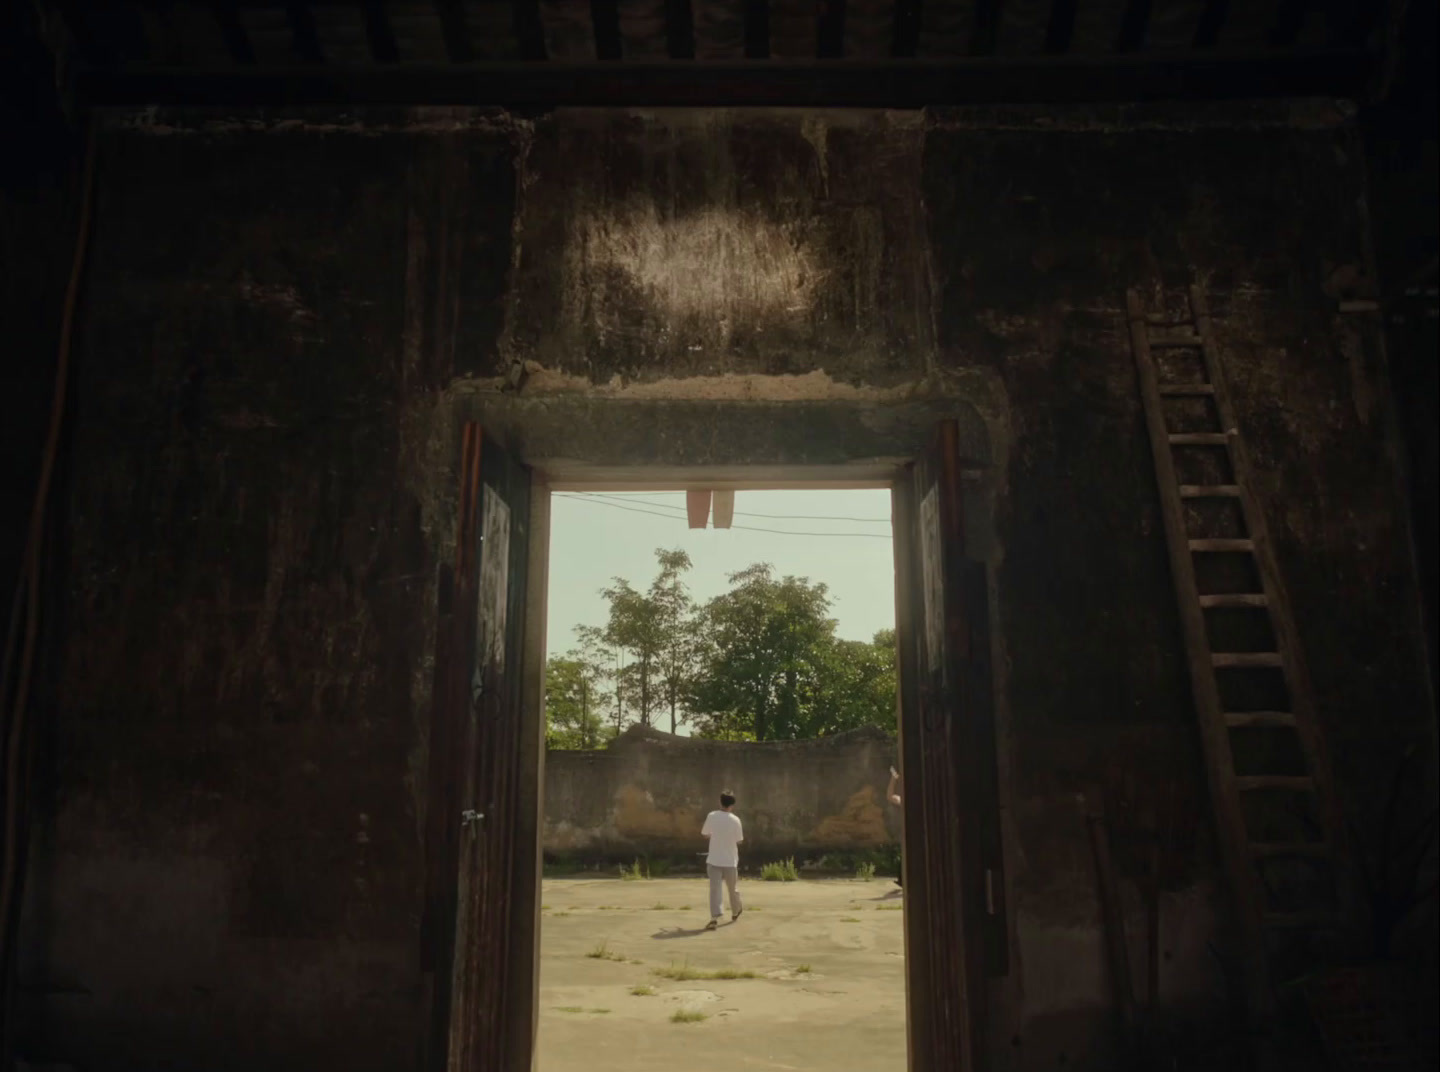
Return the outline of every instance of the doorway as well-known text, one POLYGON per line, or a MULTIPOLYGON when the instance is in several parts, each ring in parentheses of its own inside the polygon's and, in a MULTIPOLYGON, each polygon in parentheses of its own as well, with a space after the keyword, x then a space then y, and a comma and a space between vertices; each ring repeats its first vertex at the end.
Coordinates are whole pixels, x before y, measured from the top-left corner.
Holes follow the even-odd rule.
POLYGON ((507 451, 477 423, 466 424, 459 478, 455 564, 442 573, 431 762, 425 949, 429 1007, 426 1068, 467 1071, 532 1068, 537 1024, 544 734, 542 712, 550 495, 574 490, 701 489, 714 490, 878 486, 890 488, 895 522, 896 634, 900 683, 899 744, 905 782, 903 835, 906 903, 907 1067, 918 1072, 984 1068, 986 979, 1006 971, 1006 930, 989 660, 989 616, 984 564, 967 555, 965 474, 984 462, 967 453, 964 422, 931 422, 927 445, 907 455, 816 465, 757 462, 720 465, 576 465, 536 452, 507 451))
POLYGON ((538 1066, 544 1072, 668 1072, 689 1067, 696 1050, 721 1046, 739 1066, 900 1070, 906 1057, 903 891, 899 886, 900 790, 888 774, 896 765, 895 599, 890 490, 877 487, 799 490, 556 491, 551 494, 546 735, 538 1066), (728 847, 708 845, 701 826, 723 822, 724 795, 742 834, 734 902, 708 904, 710 849, 730 860, 728 847))

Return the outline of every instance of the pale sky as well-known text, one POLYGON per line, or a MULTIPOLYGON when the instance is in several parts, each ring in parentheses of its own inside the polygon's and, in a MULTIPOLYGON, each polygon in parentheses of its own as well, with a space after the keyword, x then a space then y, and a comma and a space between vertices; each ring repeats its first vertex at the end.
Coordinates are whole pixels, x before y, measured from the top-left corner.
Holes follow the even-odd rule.
POLYGON ((605 626, 609 609, 599 591, 620 575, 641 591, 647 589, 657 570, 655 548, 686 549, 694 566, 686 578, 697 604, 728 589, 727 576, 757 562, 770 562, 777 576, 792 574, 828 585, 839 637, 868 641, 876 631, 894 626, 894 574, 889 490, 737 491, 731 530, 690 530, 686 524, 684 492, 552 494, 547 650, 557 656, 574 646, 575 625, 605 626))

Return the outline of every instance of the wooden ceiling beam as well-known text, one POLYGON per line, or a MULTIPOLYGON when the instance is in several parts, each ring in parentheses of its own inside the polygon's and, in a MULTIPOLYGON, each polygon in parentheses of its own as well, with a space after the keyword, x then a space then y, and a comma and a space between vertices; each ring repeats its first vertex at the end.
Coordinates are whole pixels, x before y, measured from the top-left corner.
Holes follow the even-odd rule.
POLYGON ((397 45, 385 6, 384 0, 362 0, 362 8, 367 37, 372 55, 376 62, 384 64, 393 64, 398 62, 399 56, 397 45))
POLYGON ((618 0, 590 0, 590 10, 596 59, 603 61, 619 61, 623 54, 621 40, 618 0))
POLYGON ((906 59, 915 57, 918 50, 921 19, 921 0, 895 0, 894 17, 894 29, 891 55, 896 58, 906 59))
MULTIPOLYGON (((1275 17, 1275 21, 1269 32, 1269 45, 1275 48, 1285 48, 1294 44, 1300 34, 1311 5, 1311 0, 1280 0, 1275 17)), ((1366 0, 1378 5, 1382 0, 1366 0)))
POLYGON ((974 28, 969 49, 969 55, 979 57, 995 55, 998 40, 1002 10, 1002 0, 976 0, 974 28))
POLYGON ((1199 49, 1210 49, 1216 46, 1230 8, 1230 0, 1209 0, 1198 21, 1192 47, 1199 49))
POLYGON ((285 6, 292 34, 296 54, 302 63, 316 64, 323 63, 324 59, 313 15, 308 5, 301 0, 288 0, 285 6))
POLYGON ((846 0, 821 0, 818 17, 817 36, 817 57, 821 59, 837 59, 844 55, 846 0))
POLYGON ((744 9, 744 23, 745 55, 747 59, 768 59, 770 54, 770 16, 768 0, 745 0, 744 9))
POLYGON ((115 57, 96 31, 86 7, 73 0, 59 0, 56 7, 60 14, 79 55, 88 64, 95 67, 103 67, 111 64, 115 57))
POLYGON ((1077 0, 1053 0, 1045 40, 1045 53, 1053 56, 1066 54, 1069 50, 1074 32, 1077 0))
POLYGON ((1137 52, 1143 47, 1152 9, 1152 0, 1128 0, 1124 12, 1116 41, 1115 50, 1120 53, 1128 53, 1137 52))
POLYGON ((465 17, 462 0, 434 0, 436 12, 441 24, 442 35, 448 57, 452 63, 462 64, 471 62, 474 58, 474 51, 470 36, 468 23, 465 17))
POLYGON ((1330 43, 1338 45, 1367 43, 1374 32, 1384 19, 1392 14, 1389 8, 1394 7, 1404 11, 1404 5, 1388 5, 1370 0, 1356 0, 1350 7, 1349 18, 1337 15, 1331 28, 1330 43))
POLYGON ((666 0, 666 19, 667 53, 672 60, 684 60, 693 59, 695 55, 694 19, 690 0, 666 0))
POLYGON ((512 0, 512 8, 515 34, 520 55, 523 60, 534 62, 546 60, 547 56, 544 27, 540 12, 538 0, 512 0))
POLYGON ((220 30, 222 38, 233 62, 241 66, 254 66, 257 62, 255 52, 243 25, 240 20, 236 0, 213 0, 212 9, 220 30))
POLYGON ((517 107, 602 106, 727 106, 906 107, 1021 103, 1268 99, 1311 95, 1359 99, 1376 67, 1376 57, 1361 50, 1325 49, 1267 56, 1147 57, 1143 54, 1107 59, 970 59, 904 62, 655 64, 651 65, 524 63, 347 70, 333 66, 256 71, 90 70, 76 72, 77 93, 95 105, 138 105, 461 104, 517 107))

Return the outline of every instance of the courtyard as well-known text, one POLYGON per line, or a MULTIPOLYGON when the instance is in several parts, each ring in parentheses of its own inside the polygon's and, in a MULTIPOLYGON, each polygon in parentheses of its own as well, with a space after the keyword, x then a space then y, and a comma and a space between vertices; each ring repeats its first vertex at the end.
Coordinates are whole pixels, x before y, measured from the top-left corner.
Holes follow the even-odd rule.
POLYGON ((706 1068, 899 1072, 906 1060, 902 896, 889 879, 834 879, 767 882, 743 875, 740 888, 746 912, 732 924, 727 911, 717 932, 706 932, 708 883, 698 875, 626 881, 617 876, 546 878, 543 885, 538 1052, 539 1072, 700 1072, 706 1068))

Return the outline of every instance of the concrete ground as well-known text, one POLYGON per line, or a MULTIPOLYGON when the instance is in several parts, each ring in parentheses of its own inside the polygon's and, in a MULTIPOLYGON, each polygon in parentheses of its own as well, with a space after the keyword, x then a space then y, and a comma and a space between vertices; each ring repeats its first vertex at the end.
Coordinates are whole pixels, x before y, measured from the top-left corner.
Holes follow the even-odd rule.
POLYGON ((717 932, 706 932, 708 884, 703 876, 631 881, 598 877, 546 878, 543 885, 538 1072, 726 1072, 745 1069, 829 1072, 903 1072, 906 1054, 901 896, 890 880, 804 880, 782 884, 742 876, 740 889, 746 912, 732 925, 727 912, 717 932), (753 973, 754 978, 668 978, 658 973, 674 969, 679 973, 753 973), (673 1022, 676 1013, 704 1016, 691 1022, 673 1022))

